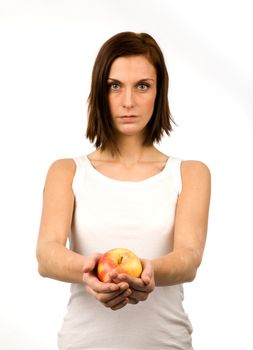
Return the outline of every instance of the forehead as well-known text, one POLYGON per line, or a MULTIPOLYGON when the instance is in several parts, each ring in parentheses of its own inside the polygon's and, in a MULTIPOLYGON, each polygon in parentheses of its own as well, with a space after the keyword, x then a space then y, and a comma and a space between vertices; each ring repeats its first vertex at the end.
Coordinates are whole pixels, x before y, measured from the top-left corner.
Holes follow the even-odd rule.
POLYGON ((114 60, 111 67, 109 74, 109 78, 117 79, 119 80, 127 78, 134 77, 137 79, 150 78, 156 78, 156 71, 153 65, 146 57, 142 55, 137 56, 126 56, 120 57, 114 60))

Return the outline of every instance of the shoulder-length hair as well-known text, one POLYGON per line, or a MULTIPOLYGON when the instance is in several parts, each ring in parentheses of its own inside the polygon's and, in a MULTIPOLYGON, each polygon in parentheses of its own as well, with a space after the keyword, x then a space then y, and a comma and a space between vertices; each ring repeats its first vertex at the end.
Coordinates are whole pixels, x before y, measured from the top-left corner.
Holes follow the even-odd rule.
POLYGON ((169 78, 162 51, 153 37, 146 33, 123 32, 115 35, 105 42, 99 51, 95 61, 92 73, 91 89, 88 100, 88 123, 86 133, 86 137, 92 142, 94 142, 95 147, 103 150, 108 149, 114 154, 119 152, 116 139, 116 135, 111 116, 108 99, 108 79, 111 66, 114 60, 120 57, 125 56, 141 55, 145 56, 156 69, 157 79, 157 91, 153 114, 146 128, 146 135, 143 142, 144 145, 151 145, 155 142, 159 142, 165 132, 168 136, 172 130, 172 122, 174 123, 170 112, 168 98, 168 92, 169 78))

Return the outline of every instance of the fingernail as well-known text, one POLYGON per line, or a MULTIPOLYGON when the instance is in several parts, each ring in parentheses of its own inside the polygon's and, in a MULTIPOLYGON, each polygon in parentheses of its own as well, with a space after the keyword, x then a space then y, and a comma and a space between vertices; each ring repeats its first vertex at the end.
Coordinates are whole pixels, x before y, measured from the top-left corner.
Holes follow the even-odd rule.
POLYGON ((127 297, 131 295, 132 293, 130 289, 128 289, 125 293, 126 298, 127 297))
POLYGON ((115 291, 119 289, 120 288, 116 285, 112 285, 114 286, 111 286, 110 290, 111 288, 111 291, 115 291))
POLYGON ((128 285, 127 284, 123 284, 120 286, 121 290, 124 290, 128 288, 128 285))

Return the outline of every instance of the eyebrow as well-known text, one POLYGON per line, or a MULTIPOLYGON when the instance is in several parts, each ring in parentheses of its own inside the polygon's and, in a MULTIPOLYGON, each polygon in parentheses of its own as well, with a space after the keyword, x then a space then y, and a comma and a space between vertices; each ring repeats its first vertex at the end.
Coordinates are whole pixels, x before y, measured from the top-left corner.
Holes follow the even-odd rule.
MULTIPOLYGON (((149 78, 141 78, 143 79, 140 79, 136 82, 139 83, 137 82, 148 81, 155 81, 155 79, 149 78)), ((110 78, 109 76, 108 80, 116 82, 121 83, 121 81, 117 79, 113 78, 110 78)))

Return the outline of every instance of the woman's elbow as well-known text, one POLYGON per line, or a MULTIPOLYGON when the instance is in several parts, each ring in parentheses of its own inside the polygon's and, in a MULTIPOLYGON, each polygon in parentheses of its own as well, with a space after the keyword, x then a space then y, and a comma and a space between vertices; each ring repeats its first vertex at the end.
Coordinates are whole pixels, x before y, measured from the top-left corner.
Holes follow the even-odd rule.
POLYGON ((45 265, 43 262, 43 255, 39 247, 37 245, 36 253, 36 257, 38 265, 38 272, 41 277, 47 277, 47 275, 45 265))
POLYGON ((185 282, 193 282, 196 277, 197 273, 197 268, 195 269, 191 269, 191 271, 189 271, 186 277, 185 282))
POLYGON ((199 254, 195 254, 197 253, 193 254, 194 258, 192 260, 192 264, 188 264, 192 266, 188 269, 187 278, 186 282, 190 282, 194 281, 197 275, 197 271, 200 265, 202 260, 202 256, 199 254))

